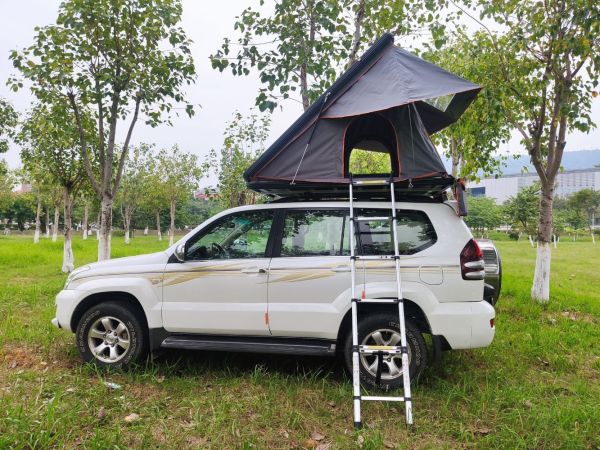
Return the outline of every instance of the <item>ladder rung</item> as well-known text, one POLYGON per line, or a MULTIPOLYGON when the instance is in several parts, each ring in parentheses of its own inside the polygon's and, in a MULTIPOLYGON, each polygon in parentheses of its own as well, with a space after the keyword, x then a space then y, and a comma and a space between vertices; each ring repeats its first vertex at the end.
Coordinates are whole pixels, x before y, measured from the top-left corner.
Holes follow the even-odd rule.
POLYGON ((398 303, 401 301, 398 299, 360 299, 359 298, 358 303, 391 303, 393 304, 398 303))
POLYGON ((392 216, 358 216, 353 218, 355 219, 353 220, 360 221, 377 221, 392 220, 392 216))
POLYGON ((386 346, 366 345, 362 345, 358 347, 360 353, 369 354, 383 352, 391 354, 398 354, 402 353, 401 346, 386 346))
POLYGON ((392 255, 355 255, 355 258, 361 260, 392 260, 396 259, 396 256, 392 255))
POLYGON ((353 179, 352 182, 353 185, 386 185, 390 183, 390 179, 358 179, 360 180, 353 179))
POLYGON ((401 402, 405 401, 405 397, 389 396, 361 396, 361 400, 370 401, 384 401, 401 402))

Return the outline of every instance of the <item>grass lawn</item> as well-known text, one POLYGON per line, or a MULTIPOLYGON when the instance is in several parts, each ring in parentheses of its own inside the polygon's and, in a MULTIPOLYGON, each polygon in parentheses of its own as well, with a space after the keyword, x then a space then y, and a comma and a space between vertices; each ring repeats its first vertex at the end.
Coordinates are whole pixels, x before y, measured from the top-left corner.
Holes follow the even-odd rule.
MULTIPOLYGON (((503 448, 600 448, 600 244, 563 241, 553 253, 551 303, 543 307, 529 300, 535 253, 527 241, 499 243, 504 265, 503 293, 498 306, 496 339, 489 348, 444 353, 441 364, 429 368, 413 389, 415 427, 406 429, 402 404, 364 404, 365 429, 357 433, 352 429, 351 383, 335 360, 192 352, 171 352, 129 373, 103 373, 81 363, 71 334, 54 328, 49 321, 54 315, 54 297, 66 279, 60 271, 62 242, 33 244, 30 237, 0 237, 0 448, 107 448, 111 447, 212 448, 432 448, 486 447, 503 448), (104 381, 116 383, 121 387, 113 391, 104 381), (138 420, 124 420, 134 412, 138 420)), ((149 237, 136 237, 128 247, 117 236, 113 240, 113 257, 157 251, 167 245, 149 237)), ((74 239, 76 266, 95 260, 96 240, 74 239)))

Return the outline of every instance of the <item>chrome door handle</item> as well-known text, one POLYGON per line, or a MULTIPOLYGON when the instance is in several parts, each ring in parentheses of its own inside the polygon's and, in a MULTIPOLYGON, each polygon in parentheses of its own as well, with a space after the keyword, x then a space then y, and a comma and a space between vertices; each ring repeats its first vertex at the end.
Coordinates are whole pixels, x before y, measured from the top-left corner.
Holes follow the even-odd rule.
POLYGON ((251 268, 246 268, 241 270, 242 273, 247 274, 262 274, 266 273, 266 269, 255 267, 249 267, 251 268))
POLYGON ((332 271, 340 273, 345 272, 350 272, 350 267, 347 265, 341 265, 331 268, 332 271))

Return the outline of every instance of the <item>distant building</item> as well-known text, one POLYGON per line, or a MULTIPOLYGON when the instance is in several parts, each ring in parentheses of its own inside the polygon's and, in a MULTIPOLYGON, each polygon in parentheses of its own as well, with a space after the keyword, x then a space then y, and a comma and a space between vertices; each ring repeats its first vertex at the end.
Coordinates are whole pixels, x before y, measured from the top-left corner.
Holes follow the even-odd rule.
MULTIPOLYGON (((494 198, 498 204, 505 202, 509 197, 513 197, 522 189, 533 184, 539 180, 538 174, 534 173, 507 175, 497 178, 488 178, 482 179, 479 183, 469 182, 466 189, 474 196, 484 196, 494 198)), ((557 197, 566 197, 581 190, 586 189, 600 190, 600 168, 594 168, 590 169, 572 170, 562 172, 557 175, 556 192, 557 197)))
POLYGON ((213 200, 218 198, 219 194, 217 190, 212 188, 208 188, 203 190, 195 192, 195 198, 198 200, 213 200))
POLYGON ((32 186, 31 184, 23 183, 15 189, 15 192, 22 194, 31 192, 32 190, 32 186))

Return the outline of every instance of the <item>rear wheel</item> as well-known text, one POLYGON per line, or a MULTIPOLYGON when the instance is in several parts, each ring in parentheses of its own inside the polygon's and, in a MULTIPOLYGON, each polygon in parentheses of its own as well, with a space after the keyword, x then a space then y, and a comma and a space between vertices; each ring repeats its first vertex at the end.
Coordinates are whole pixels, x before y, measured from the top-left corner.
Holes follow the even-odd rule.
POLYGON ((103 367, 126 368, 146 356, 148 346, 146 329, 143 321, 137 313, 117 302, 105 302, 94 306, 84 313, 77 327, 76 334, 76 339, 78 350, 85 361, 103 367))
MULTIPOLYGON (((397 389, 403 386, 403 367, 401 354, 384 356, 381 371, 381 379, 378 385, 376 381, 379 359, 377 355, 359 354, 360 378, 363 386, 387 390, 397 389)), ((358 339, 359 345, 380 345, 401 346, 400 328, 398 322, 398 315, 389 313, 376 313, 360 319, 358 326, 358 339)), ((427 358, 427 348, 424 338, 416 326, 407 320, 406 325, 406 335, 408 347, 409 371, 411 380, 419 376, 426 366, 427 358)), ((352 374, 352 335, 350 330, 346 339, 344 350, 345 363, 348 370, 352 374)))

